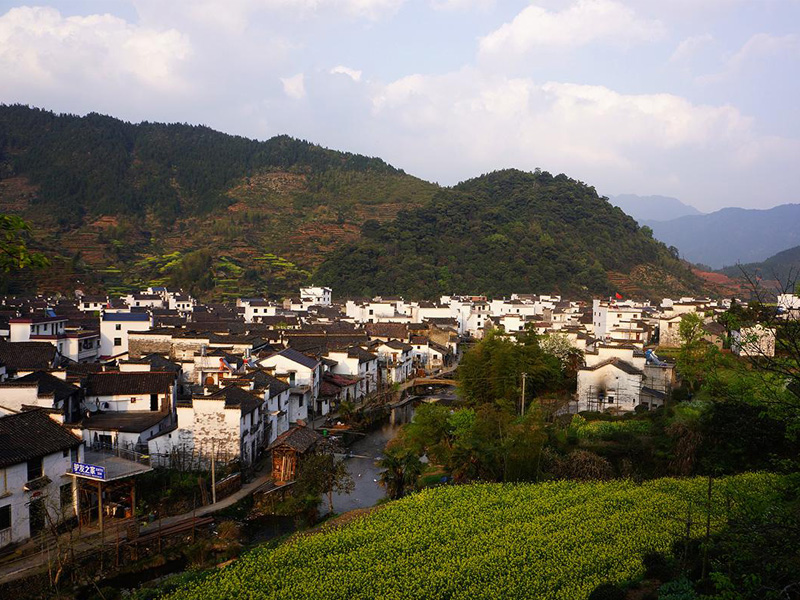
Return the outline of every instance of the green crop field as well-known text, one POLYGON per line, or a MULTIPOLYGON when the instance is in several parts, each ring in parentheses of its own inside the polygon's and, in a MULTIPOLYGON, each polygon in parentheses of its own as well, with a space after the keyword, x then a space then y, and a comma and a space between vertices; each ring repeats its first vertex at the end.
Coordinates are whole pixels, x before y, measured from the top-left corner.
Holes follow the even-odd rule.
MULTIPOLYGON (((707 479, 662 479, 639 484, 622 480, 600 483, 553 482, 538 484, 489 484, 433 488, 394 503, 338 529, 300 537, 275 549, 254 550, 233 564, 169 596, 173 600, 232 598, 341 599, 458 598, 523 598, 581 600, 602 582, 620 583, 643 575, 641 558, 647 551, 666 551, 685 533, 690 514, 693 538, 705 534, 707 479)), ((719 530, 727 518, 747 506, 768 501, 781 479, 767 474, 748 474, 715 481, 711 505, 712 527, 719 530)))

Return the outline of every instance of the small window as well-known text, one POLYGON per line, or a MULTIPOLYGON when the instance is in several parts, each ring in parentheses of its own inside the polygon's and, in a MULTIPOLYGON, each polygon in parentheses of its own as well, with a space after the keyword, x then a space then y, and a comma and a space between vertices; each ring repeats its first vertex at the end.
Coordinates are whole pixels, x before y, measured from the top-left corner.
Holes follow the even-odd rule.
POLYGON ((115 326, 115 330, 117 331, 121 331, 121 324, 116 324, 115 326))
POLYGON ((120 338, 114 338, 114 346, 121 346, 122 344, 122 339, 120 338))
POLYGON ((66 450, 63 450, 62 456, 65 458, 69 456, 69 449, 64 449, 66 450))
POLYGON ((43 476, 43 459, 41 457, 27 461, 27 481, 32 481, 39 478, 43 476))
POLYGON ((11 508, 10 504, 0 508, 0 531, 8 529, 11 527, 11 508))
POLYGON ((63 508, 67 507, 72 506, 73 502, 72 483, 67 483, 60 486, 60 506, 63 508))
POLYGON ((302 407, 304 403, 304 398, 301 396, 300 395, 299 402, 299 407, 302 407))
POLYGON ((79 462, 79 456, 78 458, 79 451, 77 447, 70 450, 70 454, 71 462, 79 462))

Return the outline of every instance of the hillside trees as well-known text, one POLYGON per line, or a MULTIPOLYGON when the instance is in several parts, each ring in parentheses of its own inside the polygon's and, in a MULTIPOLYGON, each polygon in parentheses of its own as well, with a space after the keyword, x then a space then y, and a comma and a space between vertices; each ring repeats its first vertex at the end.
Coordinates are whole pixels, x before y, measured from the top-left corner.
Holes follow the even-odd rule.
POLYGON ((39 252, 32 251, 27 247, 30 240, 31 225, 16 215, 0 214, 0 271, 7 273, 27 268, 40 268, 49 265, 49 260, 39 252))
POLYGON ((664 245, 643 233, 635 221, 597 195, 594 189, 563 175, 553 176, 546 172, 526 173, 512 169, 485 175, 437 192, 429 204, 400 213, 394 221, 365 224, 363 238, 332 252, 318 268, 317 277, 327 285, 335 285, 348 295, 367 295, 375 289, 388 294, 400 293, 429 298, 451 293, 479 293, 501 295, 524 290, 545 290, 576 294, 594 293, 603 294, 613 291, 607 273, 611 271, 628 272, 637 265, 647 264, 667 272, 688 289, 700 285, 664 245))

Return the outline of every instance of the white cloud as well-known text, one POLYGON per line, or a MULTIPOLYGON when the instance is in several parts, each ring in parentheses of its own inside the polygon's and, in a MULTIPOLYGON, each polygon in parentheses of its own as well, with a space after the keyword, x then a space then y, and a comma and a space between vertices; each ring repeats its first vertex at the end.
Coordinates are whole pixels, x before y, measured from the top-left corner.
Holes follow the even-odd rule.
POLYGON ((579 0, 561 12, 554 12, 533 4, 522 10, 510 23, 506 23, 480 40, 479 52, 483 55, 522 55, 537 47, 550 47, 563 48, 583 46, 601 40, 617 43, 642 42, 660 38, 664 35, 664 29, 659 21, 640 18, 632 9, 614 0, 579 0))
POLYGON ((13 8, 0 18, 0 92, 19 95, 36 90, 68 87, 90 93, 93 88, 113 88, 117 86, 144 86, 150 89, 165 92, 179 91, 188 85, 180 76, 179 67, 190 56, 192 49, 188 37, 174 29, 160 30, 136 26, 109 14, 63 17, 55 8, 13 8))
POLYGON ((727 79, 739 73, 754 63, 770 58, 800 58, 800 37, 794 34, 779 36, 763 33, 759 33, 750 37, 739 50, 730 56, 725 62, 721 71, 709 75, 705 75, 697 78, 700 83, 717 83, 727 79))
POLYGON ((341 65, 339 65, 330 70, 330 74, 341 74, 350 77, 353 81, 358 82, 361 80, 362 72, 361 70, 357 70, 341 65))
POLYGON ((676 48, 670 58, 670 62, 677 63, 683 62, 688 60, 695 56, 699 50, 714 41, 714 37, 708 33, 699 35, 691 36, 681 41, 676 48))
POLYGON ((299 73, 293 76, 281 79, 283 86, 284 93, 289 97, 297 100, 302 99, 306 96, 305 83, 305 78, 303 73, 299 73))
POLYGON ((553 82, 540 83, 526 77, 508 78, 469 68, 441 76, 410 75, 377 89, 373 96, 373 119, 386 129, 380 135, 388 146, 383 156, 418 175, 436 178, 446 183, 493 169, 511 166, 529 170, 538 166, 588 181, 609 193, 626 189, 655 190, 710 204, 706 193, 731 202, 730 187, 742 184, 767 165, 773 168, 800 160, 800 144, 797 140, 759 136, 752 119, 731 106, 697 104, 674 94, 624 94, 603 86, 553 82))

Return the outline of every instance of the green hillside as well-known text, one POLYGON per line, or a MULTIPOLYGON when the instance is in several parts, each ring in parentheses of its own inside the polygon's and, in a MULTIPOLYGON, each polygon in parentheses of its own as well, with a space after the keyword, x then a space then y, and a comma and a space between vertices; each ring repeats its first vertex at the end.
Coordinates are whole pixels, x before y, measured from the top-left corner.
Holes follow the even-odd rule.
POLYGON ((363 227, 363 239, 335 250, 319 267, 318 279, 347 294, 406 293, 432 298, 443 293, 484 293, 492 295, 537 291, 584 295, 623 292, 630 295, 691 292, 701 287, 693 275, 662 243, 656 241, 630 217, 597 194, 594 188, 562 175, 504 170, 485 175, 439 191, 429 204, 400 213, 395 221, 380 223, 368 221, 363 227))
POLYGON ((445 189, 409 175, 379 159, 335 151, 282 135, 263 142, 220 133, 203 126, 149 123, 133 124, 96 114, 79 117, 20 106, 0 106, 0 213, 16 213, 32 223, 37 247, 51 257, 51 269, 0 281, 0 292, 106 291, 115 294, 150 285, 177 285, 205 298, 226 299, 242 295, 286 296, 309 281, 331 284, 339 295, 385 293, 431 298, 441 293, 558 292, 581 295, 618 292, 639 296, 698 292, 701 284, 664 245, 653 240, 635 221, 597 195, 593 188, 562 175, 500 171, 445 189))
POLYGON ((344 527, 297 538, 274 549, 259 549, 168 597, 172 600, 209 600, 238 597, 257 599, 414 599, 535 598, 541 600, 583 600, 602 583, 624 583, 644 576, 643 555, 653 552, 671 553, 674 542, 687 537, 702 538, 709 523, 712 532, 722 529, 726 523, 766 502, 777 493, 779 478, 770 475, 746 474, 716 481, 710 504, 706 479, 661 479, 638 484, 625 479, 601 483, 554 482, 538 484, 489 484, 432 488, 391 504, 344 527))
POLYGON ((745 274, 753 278, 761 278, 765 280, 776 281, 786 284, 788 282, 796 282, 800 277, 800 245, 778 253, 761 262, 750 263, 726 267, 719 271, 730 277, 740 278, 745 274))
POLYGON ((119 291, 148 283, 193 282, 194 292, 219 297, 249 293, 294 294, 325 254, 346 241, 356 238, 366 218, 392 219, 400 209, 424 204, 438 188, 374 158, 329 150, 284 135, 262 142, 224 134, 201 126, 149 123, 133 124, 96 114, 79 117, 14 105, 0 107, 0 212, 18 213, 32 222, 42 246, 54 260, 54 269, 21 283, 47 290, 70 290, 80 279, 81 285, 119 291))

